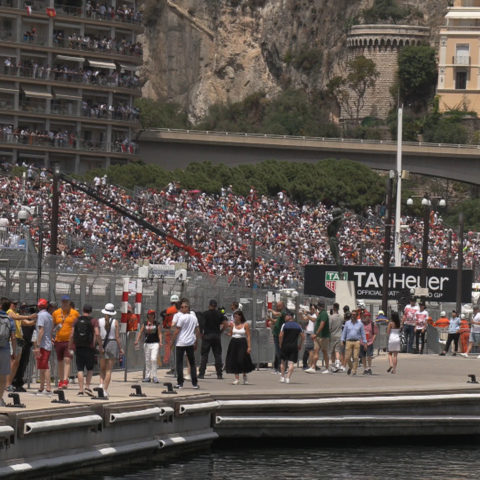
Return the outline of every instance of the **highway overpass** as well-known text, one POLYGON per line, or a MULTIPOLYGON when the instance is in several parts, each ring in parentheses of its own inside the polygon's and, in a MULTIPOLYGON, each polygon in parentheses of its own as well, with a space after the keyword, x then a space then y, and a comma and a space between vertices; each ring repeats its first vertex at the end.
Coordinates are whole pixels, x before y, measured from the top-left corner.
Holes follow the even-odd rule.
MULTIPOLYGON (((182 168, 193 162, 211 161, 213 163, 223 163, 232 166, 260 162, 271 159, 301 162, 314 162, 326 158, 349 159, 379 170, 396 169, 396 142, 367 140, 342 139, 220 132, 212 132, 193 130, 151 129, 140 133, 140 156, 146 163, 157 163, 168 169, 182 168)), ((446 178, 480 185, 480 145, 462 145, 403 142, 403 169, 415 173, 446 178)))

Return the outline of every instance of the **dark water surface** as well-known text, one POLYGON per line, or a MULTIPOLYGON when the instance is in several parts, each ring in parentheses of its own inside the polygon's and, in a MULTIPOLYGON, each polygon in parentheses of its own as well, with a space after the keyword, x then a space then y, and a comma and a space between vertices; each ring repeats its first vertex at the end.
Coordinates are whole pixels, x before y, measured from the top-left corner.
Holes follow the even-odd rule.
MULTIPOLYGON (((155 479, 186 480, 207 479, 218 480, 263 479, 261 480, 286 479, 311 480, 322 478, 329 479, 427 479, 443 480, 480 478, 480 442, 466 443, 452 443, 448 446, 396 445, 394 440, 383 446, 368 446, 368 439, 364 445, 342 447, 341 445, 333 447, 317 446, 305 444, 300 447, 294 447, 299 443, 292 439, 292 447, 284 443, 280 446, 269 446, 265 448, 260 445, 250 446, 248 441, 238 441, 238 448, 214 448, 210 453, 190 454, 184 458, 167 463, 152 463, 144 466, 124 467, 118 471, 93 475, 85 475, 77 478, 103 480, 151 480, 155 479)), ((237 445, 237 441, 230 441, 233 445, 237 445)))

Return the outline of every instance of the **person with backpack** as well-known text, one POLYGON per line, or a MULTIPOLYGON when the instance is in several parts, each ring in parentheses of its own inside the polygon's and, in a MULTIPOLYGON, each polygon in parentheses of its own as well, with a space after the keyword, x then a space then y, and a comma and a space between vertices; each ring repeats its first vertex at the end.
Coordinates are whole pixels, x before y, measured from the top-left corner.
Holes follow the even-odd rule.
POLYGON ((108 400, 108 392, 107 392, 111 379, 113 367, 117 359, 124 353, 121 344, 119 334, 119 322, 114 318, 117 313, 113 304, 111 303, 107 303, 101 313, 105 316, 98 320, 98 324, 102 343, 103 351, 100 357, 100 388, 103 388, 104 395, 108 400))
POLYGON ((75 359, 78 373, 77 374, 79 389, 77 395, 82 396, 86 393, 90 396, 94 396, 93 392, 90 387, 95 363, 95 345, 98 345, 100 354, 103 350, 97 319, 91 318, 92 308, 90 305, 84 305, 82 315, 75 321, 69 341, 69 351, 75 350, 75 359), (84 383, 84 369, 86 368, 87 372, 84 383))
POLYGON ((4 407, 5 403, 3 399, 8 376, 10 373, 10 360, 15 358, 16 345, 15 332, 15 326, 13 321, 6 313, 10 306, 10 302, 7 298, 2 298, 0 314, 0 406, 4 407), (12 354, 10 354, 10 341, 12 344, 12 354))

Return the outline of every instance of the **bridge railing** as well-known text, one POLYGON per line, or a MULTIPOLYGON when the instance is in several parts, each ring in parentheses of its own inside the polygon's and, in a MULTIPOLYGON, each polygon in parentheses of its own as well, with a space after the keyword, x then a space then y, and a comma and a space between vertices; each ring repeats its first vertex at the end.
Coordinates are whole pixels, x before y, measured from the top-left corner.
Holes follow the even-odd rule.
MULTIPOLYGON (((396 140, 377 140, 367 139, 341 138, 300 136, 257 133, 217 131, 186 129, 154 128, 148 130, 152 132, 166 133, 189 134, 194 135, 217 136, 243 138, 262 138, 275 139, 298 140, 314 142, 349 143, 353 144, 357 143, 375 145, 397 145, 396 140)), ((480 145, 466 144, 433 143, 429 142, 423 142, 403 141, 402 145, 429 147, 439 147, 457 149, 461 148, 466 149, 476 149, 480 150, 480 145)))

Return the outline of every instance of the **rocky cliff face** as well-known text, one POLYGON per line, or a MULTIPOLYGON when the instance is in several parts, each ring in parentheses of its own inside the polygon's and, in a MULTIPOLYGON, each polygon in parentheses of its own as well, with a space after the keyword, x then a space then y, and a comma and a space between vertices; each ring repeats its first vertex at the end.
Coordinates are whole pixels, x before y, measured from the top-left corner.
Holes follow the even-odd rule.
MULTIPOLYGON (((216 102, 237 102, 254 92, 263 91, 272 96, 289 86, 309 90, 322 88, 331 77, 341 72, 347 52, 346 37, 350 26, 359 20, 361 10, 370 6, 374 0, 145 0, 145 16, 147 20, 144 38, 145 50, 145 79, 144 96, 177 102, 187 108, 191 121, 196 122, 206 114, 210 105, 216 102)), ((442 24, 448 0, 408 0, 407 4, 417 7, 421 14, 412 16, 409 22, 430 26, 432 30, 432 44, 436 43, 438 28, 442 24)))

